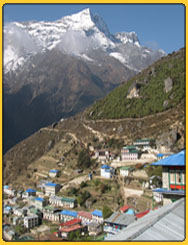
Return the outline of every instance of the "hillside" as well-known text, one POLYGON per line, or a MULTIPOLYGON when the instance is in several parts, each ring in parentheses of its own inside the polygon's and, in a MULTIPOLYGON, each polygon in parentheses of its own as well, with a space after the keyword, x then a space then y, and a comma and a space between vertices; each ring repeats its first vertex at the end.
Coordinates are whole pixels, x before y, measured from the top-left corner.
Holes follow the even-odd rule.
MULTIPOLYGON (((111 110, 109 110, 114 116, 120 107, 115 107, 109 98, 118 95, 116 101, 123 99, 130 102, 129 106, 132 108, 132 99, 126 99, 127 93, 132 83, 140 77, 151 82, 154 87, 154 79, 160 82, 161 90, 157 89, 153 92, 149 90, 156 99, 158 97, 156 91, 158 91, 161 99, 160 103, 164 104, 163 100, 168 98, 168 106, 159 107, 160 110, 154 111, 159 108, 153 105, 154 109, 150 115, 145 115, 141 110, 131 118, 131 116, 118 119, 112 117, 108 120, 106 112, 100 114, 100 119, 96 119, 96 107, 99 114, 99 105, 102 101, 97 102, 93 106, 71 118, 58 121, 56 126, 52 125, 41 129, 33 135, 12 148, 5 154, 3 163, 4 175, 4 183, 17 183, 18 186, 25 182, 29 186, 37 183, 37 173, 44 175, 48 173, 49 168, 54 168, 58 167, 69 180, 74 176, 74 170, 78 168, 77 163, 79 152, 90 145, 100 149, 106 145, 118 155, 123 144, 132 144, 133 141, 140 138, 151 138, 155 140, 157 148, 163 150, 176 152, 185 147, 185 92, 183 88, 185 86, 184 73, 184 49, 163 59, 147 69, 128 82, 128 85, 123 84, 107 96, 104 100, 104 106, 108 105, 111 110), (173 86, 169 92, 164 92, 164 80, 169 77, 173 82, 173 86), (158 71, 156 67, 161 67, 162 74, 158 71), (167 67, 166 76, 163 74, 165 70, 164 67, 167 67), (155 74, 150 74, 151 70, 155 70, 155 74), (174 63, 174 68, 169 69, 172 65, 174 63), (61 166, 56 165, 60 162, 62 162, 61 166)), ((142 88, 148 88, 149 84, 142 83, 139 89, 139 94, 144 96, 142 88)), ((134 101, 138 100, 145 101, 141 98, 133 98, 134 101)), ((95 164, 89 167, 95 169, 95 164)), ((129 95, 132 93, 130 89, 129 95)), ((152 102, 152 95, 150 99, 152 102)), ((104 109, 103 105, 100 106, 104 109)), ((150 95, 148 91, 147 95, 150 95)))
POLYGON ((167 110, 174 107, 178 104, 185 100, 185 50, 181 48, 181 50, 168 56, 164 57, 160 60, 137 75, 126 83, 113 90, 109 95, 95 103, 90 109, 88 113, 88 119, 108 119, 131 118, 140 118, 145 116, 150 115, 167 110))

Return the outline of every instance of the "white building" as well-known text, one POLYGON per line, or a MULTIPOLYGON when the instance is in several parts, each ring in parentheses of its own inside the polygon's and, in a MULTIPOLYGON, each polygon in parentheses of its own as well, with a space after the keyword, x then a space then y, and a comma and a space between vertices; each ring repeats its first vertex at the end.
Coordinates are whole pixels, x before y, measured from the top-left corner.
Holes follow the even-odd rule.
POLYGON ((60 170, 53 169, 49 171, 49 176, 52 178, 56 177, 57 175, 58 177, 59 171, 60 170))
POLYGON ((103 222, 103 215, 102 211, 98 210, 94 210, 92 213, 92 221, 98 223, 102 224, 103 222))
POLYGON ((52 196, 50 195, 55 196, 56 195, 60 188, 58 184, 49 182, 45 184, 45 194, 49 196, 52 196))
POLYGON ((143 150, 151 150, 154 145, 154 140, 150 139, 138 139, 132 144, 135 146, 143 150))
POLYGON ((28 216, 24 217, 24 226, 29 229, 34 227, 38 225, 39 222, 38 217, 37 215, 31 215, 33 216, 28 216))
POLYGON ((58 222, 61 220, 61 216, 60 212, 61 212, 59 209, 51 207, 52 206, 47 206, 43 209, 42 213, 43 211, 43 219, 51 221, 58 222))
POLYGON ((72 208, 76 207, 75 206, 76 200, 73 198, 64 197, 54 196, 50 196, 49 201, 50 204, 57 207, 72 208))
POLYGON ((137 150, 135 146, 125 146, 127 147, 123 147, 121 151, 121 157, 122 161, 127 161, 138 160, 140 156, 140 152, 137 150))
POLYGON ((112 178, 112 177, 114 174, 114 169, 108 165, 102 165, 101 168, 101 177, 108 178, 108 179, 112 178))
POLYGON ((127 177, 125 176, 130 176, 131 172, 132 172, 133 168, 129 166, 122 166, 124 167, 120 167, 120 176, 127 177))
POLYGON ((10 196, 15 196, 16 194, 16 190, 12 189, 10 186, 6 185, 4 185, 3 189, 4 193, 10 196))

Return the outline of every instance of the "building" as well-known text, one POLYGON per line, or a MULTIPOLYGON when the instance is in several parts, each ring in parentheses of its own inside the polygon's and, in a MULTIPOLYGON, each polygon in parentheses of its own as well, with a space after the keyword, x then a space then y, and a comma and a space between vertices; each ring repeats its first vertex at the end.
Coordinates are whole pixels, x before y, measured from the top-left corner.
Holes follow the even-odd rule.
POLYGON ((118 232, 129 225, 136 219, 134 215, 127 214, 118 212, 114 212, 109 218, 104 220, 103 229, 106 234, 107 237, 117 234, 118 232))
POLYGON ((65 222, 75 218, 77 218, 77 212, 75 211, 68 210, 65 210, 61 211, 60 215, 61 213, 61 220, 63 220, 65 222))
POLYGON ((143 151, 147 150, 151 150, 154 146, 154 140, 152 139, 137 139, 133 144, 134 146, 138 148, 143 150, 143 151))
POLYGON ((42 211, 43 213, 43 219, 55 222, 59 222, 61 219, 61 210, 58 209, 50 206, 45 206, 47 207, 44 207, 42 211))
POLYGON ((5 240, 11 241, 9 240, 14 240, 16 236, 16 234, 15 230, 9 227, 10 226, 7 226, 3 227, 3 240, 4 240, 7 241, 5 240))
POLYGON ((131 208, 127 205, 122 206, 120 209, 119 209, 121 213, 125 213, 131 208))
POLYGON ((4 185, 3 189, 4 193, 10 196, 14 197, 16 194, 16 190, 12 189, 10 186, 6 185, 4 185))
POLYGON ((173 201, 185 196, 185 185, 186 187, 185 178, 185 150, 184 150, 180 152, 179 152, 157 162, 150 164, 153 166, 162 166, 162 188, 153 189, 153 195, 154 199, 158 200, 159 199, 159 195, 161 196, 163 200, 163 204, 166 204, 173 201))
POLYGON ((110 152, 106 150, 99 150, 101 151, 96 151, 95 154, 95 158, 99 160, 97 161, 103 162, 101 163, 106 163, 109 159, 110 161, 110 152))
POLYGON ((43 208, 46 204, 46 202, 44 198, 37 197, 36 199, 35 197, 35 202, 34 203, 35 207, 41 210, 42 208, 43 210, 43 208))
POLYGON ((74 232, 79 230, 81 231, 83 227, 81 225, 81 219, 77 218, 75 218, 71 220, 66 222, 61 223, 59 227, 59 232, 58 230, 59 237, 66 238, 67 238, 70 232, 74 232))
POLYGON ((103 223, 103 214, 101 210, 94 210, 92 213, 92 221, 97 223, 101 223, 99 224, 103 223))
POLYGON ((45 184, 45 193, 46 195, 51 196, 51 195, 54 196, 56 195, 60 188, 60 186, 58 184, 49 182, 45 184))
POLYGON ((90 212, 82 211, 78 211, 77 216, 79 218, 82 220, 82 225, 87 225, 92 222, 92 214, 90 212))
POLYGON ((134 168, 133 168, 129 166, 122 166, 124 167, 120 167, 120 176, 125 177, 130 176, 134 168))
POLYGON ((62 223, 60 225, 58 233, 60 237, 65 238, 67 238, 70 232, 74 232, 79 230, 81 232, 83 228, 83 226, 81 224, 81 219, 76 218, 74 219, 73 219, 69 221, 62 223))
POLYGON ((102 165, 101 168, 101 177, 108 178, 108 179, 112 178, 112 177, 114 174, 114 169, 108 165, 102 165))
POLYGON ((23 192, 22 196, 23 198, 27 198, 31 196, 36 196, 36 190, 34 189, 28 188, 30 189, 28 189, 24 192, 23 192))
POLYGON ((169 153, 159 153, 156 155, 157 159, 157 160, 161 160, 169 156, 175 154, 171 152, 167 152, 169 153))
POLYGON ((28 229, 30 229, 38 225, 39 223, 38 216, 36 215, 30 215, 32 216, 28 216, 24 217, 24 226, 28 229))
POLYGON ((49 170, 49 176, 52 178, 59 176, 59 170, 53 169, 51 170, 49 170))
POLYGON ((13 212, 12 207, 7 205, 7 206, 4 207, 3 213, 6 214, 11 214, 13 212))
POLYGON ((123 147, 121 150, 121 157, 122 161, 128 161, 137 160, 139 159, 141 154, 140 154, 139 150, 137 150, 135 146, 126 146, 127 147, 123 147))
POLYGON ((73 198, 64 197, 54 196, 50 196, 49 201, 50 204, 56 207, 70 208, 74 208, 76 204, 76 200, 73 198))
POLYGON ((106 237, 105 241, 144 241, 142 242, 149 241, 153 242, 156 241, 164 241, 168 242, 179 241, 183 242, 185 239, 185 199, 181 197, 181 199, 157 209, 150 212, 143 217, 138 219, 130 224, 129 226, 125 228, 115 235, 108 237, 106 237))
POLYGON ((88 232, 90 236, 95 236, 99 235, 102 231, 102 225, 98 223, 94 222, 92 222, 87 225, 88 227, 88 232))

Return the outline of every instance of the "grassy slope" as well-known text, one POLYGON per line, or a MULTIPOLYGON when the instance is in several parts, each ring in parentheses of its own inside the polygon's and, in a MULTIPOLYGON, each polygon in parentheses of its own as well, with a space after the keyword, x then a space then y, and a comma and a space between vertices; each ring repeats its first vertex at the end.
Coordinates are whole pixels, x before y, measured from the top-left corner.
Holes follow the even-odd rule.
POLYGON ((120 86, 112 91, 108 96, 103 99, 98 101, 91 107, 88 113, 88 119, 107 119, 132 118, 137 118, 161 112, 174 107, 182 101, 185 97, 185 68, 184 49, 181 50, 168 56, 163 58, 136 76, 127 83, 120 86), (139 87, 139 98, 135 98, 129 99, 127 97, 128 92, 133 83, 137 83, 139 87), (164 89, 164 79, 171 78, 173 82, 173 86, 172 90, 166 93, 164 89), (165 107, 164 105, 165 100, 167 104, 165 107))

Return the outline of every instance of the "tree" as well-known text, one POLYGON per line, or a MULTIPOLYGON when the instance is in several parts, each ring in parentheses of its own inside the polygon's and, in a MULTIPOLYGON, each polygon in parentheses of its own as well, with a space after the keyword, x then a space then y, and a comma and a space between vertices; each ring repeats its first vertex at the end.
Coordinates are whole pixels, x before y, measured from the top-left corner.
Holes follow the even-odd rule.
POLYGON ((103 208, 103 218, 105 219, 109 217, 113 212, 109 207, 105 205, 103 208))
POLYGON ((88 150, 82 150, 79 154, 78 158, 77 165, 79 168, 86 168, 90 167, 91 163, 92 163, 90 158, 88 150))

